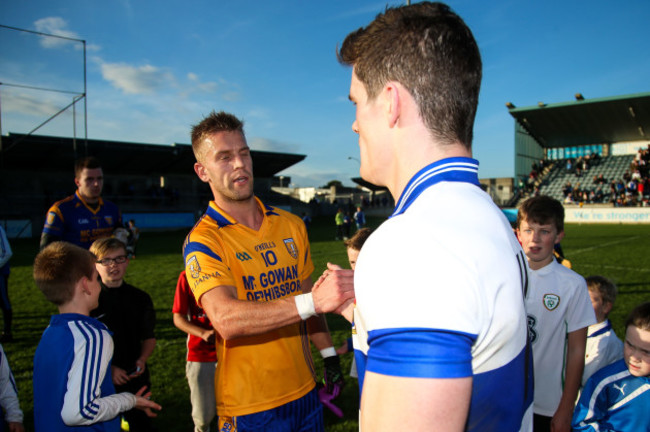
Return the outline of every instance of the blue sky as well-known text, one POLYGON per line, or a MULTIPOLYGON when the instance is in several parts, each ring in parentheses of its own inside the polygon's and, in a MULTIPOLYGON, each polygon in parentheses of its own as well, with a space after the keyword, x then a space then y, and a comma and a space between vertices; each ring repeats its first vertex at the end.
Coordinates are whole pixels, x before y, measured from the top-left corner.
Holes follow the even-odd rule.
MULTIPOLYGON (((212 109, 229 111, 244 119, 249 145, 256 150, 291 152, 308 155, 303 162, 279 174, 291 177, 294 186, 320 186, 335 178, 348 186, 357 174, 359 153, 356 135, 350 130, 355 111, 347 98, 351 70, 338 64, 334 51, 349 32, 370 22, 385 6, 404 3, 366 0, 297 1, 121 0, 24 0, 0 2, 0 24, 87 40, 88 138, 163 144, 189 143, 189 128, 212 109)), ((447 2, 470 26, 482 52, 484 75, 474 135, 474 155, 480 162, 480 178, 512 176, 514 171, 514 125, 504 103, 511 100, 518 107, 573 100, 575 92, 595 98, 650 91, 650 37, 646 26, 650 19, 650 2, 646 0, 603 1, 460 0, 447 2)), ((83 92, 83 59, 80 44, 0 29, 0 83, 2 132, 27 133, 72 101, 73 94, 32 90, 13 85, 39 87, 76 92, 83 92)), ((73 136, 72 111, 68 110, 35 133, 73 136)), ((83 104, 77 104, 77 136, 83 136, 83 104)))

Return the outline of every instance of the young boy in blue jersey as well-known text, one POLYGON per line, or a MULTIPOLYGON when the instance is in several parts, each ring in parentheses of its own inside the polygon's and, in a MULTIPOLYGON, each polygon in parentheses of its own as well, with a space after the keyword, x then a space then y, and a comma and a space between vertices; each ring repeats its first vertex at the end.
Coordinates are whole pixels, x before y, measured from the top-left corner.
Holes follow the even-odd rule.
POLYGON ((572 426, 574 431, 650 431, 650 425, 650 371, 650 301, 636 307, 630 314, 626 322, 626 329, 623 353, 624 358, 598 371, 587 381, 573 415, 572 426))
POLYGON ((560 202, 548 196, 536 196, 525 201, 519 209, 517 219, 517 236, 527 257, 529 268, 529 282, 525 300, 528 323, 529 336, 532 346, 535 381, 534 398, 534 431, 569 431, 574 406, 581 383, 584 365, 587 328, 596 322, 586 283, 583 277, 557 262, 554 255, 554 246, 564 238, 564 208, 560 202))
POLYGON ((94 255, 81 247, 65 242, 54 242, 45 247, 35 258, 33 273, 35 282, 47 299, 58 307, 59 314, 52 317, 49 325, 44 332, 35 354, 33 381, 35 431, 40 432, 81 431, 106 431, 117 432, 121 429, 118 414, 134 407, 145 411, 150 416, 156 416, 152 409, 161 410, 161 406, 148 399, 151 393, 144 393, 144 387, 135 394, 127 393, 116 394, 111 377, 111 361, 113 354, 113 342, 110 333, 104 324, 89 316, 90 311, 97 307, 100 290, 94 255))

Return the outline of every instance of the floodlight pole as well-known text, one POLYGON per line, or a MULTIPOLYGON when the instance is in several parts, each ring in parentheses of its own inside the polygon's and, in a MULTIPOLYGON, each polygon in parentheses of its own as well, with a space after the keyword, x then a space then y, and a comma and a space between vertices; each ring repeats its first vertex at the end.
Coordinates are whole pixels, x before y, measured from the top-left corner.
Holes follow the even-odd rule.
MULTIPOLYGON (((88 154, 88 134, 87 111, 87 77, 86 54, 86 40, 82 40, 83 44, 83 49, 84 81, 84 90, 83 94, 84 102, 84 136, 85 152, 85 156, 89 155, 88 154)), ((75 151, 76 154, 76 148, 75 151)))

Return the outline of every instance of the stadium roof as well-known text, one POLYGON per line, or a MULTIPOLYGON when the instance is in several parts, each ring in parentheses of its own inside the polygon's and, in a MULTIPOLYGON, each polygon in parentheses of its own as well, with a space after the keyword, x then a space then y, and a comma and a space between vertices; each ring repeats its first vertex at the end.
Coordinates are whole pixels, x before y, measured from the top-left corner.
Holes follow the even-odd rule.
MULTIPOLYGON (((75 158, 90 155, 99 158, 104 169, 109 172, 119 172, 125 174, 158 175, 181 174, 190 174, 194 172, 193 167, 195 160, 190 144, 161 145, 87 139, 87 147, 83 138, 76 138, 76 153, 74 147, 74 140, 69 138, 36 135, 10 134, 2 137, 2 150, 0 154, 0 168, 5 169, 30 169, 40 171, 73 171, 75 158)), ((305 159, 305 155, 259 151, 251 150, 255 177, 272 177, 277 173, 305 159)))
POLYGON ((540 103, 536 106, 517 108, 508 102, 509 112, 522 127, 544 148, 567 147, 592 144, 605 144, 646 140, 650 140, 650 92, 630 95, 592 99, 584 99, 577 93, 575 101, 551 104, 540 103))

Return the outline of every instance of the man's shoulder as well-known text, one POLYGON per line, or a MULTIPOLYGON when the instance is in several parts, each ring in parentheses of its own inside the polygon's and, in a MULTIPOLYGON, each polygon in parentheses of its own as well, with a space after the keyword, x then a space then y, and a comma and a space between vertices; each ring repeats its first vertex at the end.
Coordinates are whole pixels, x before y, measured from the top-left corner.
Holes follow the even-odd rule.
POLYGON ((78 201, 75 193, 71 195, 66 197, 53 203, 48 211, 52 211, 58 208, 61 212, 66 209, 73 209, 78 201))
POLYGON ((119 211, 119 207, 116 204, 109 200, 102 198, 102 205, 105 210, 110 210, 119 211))

